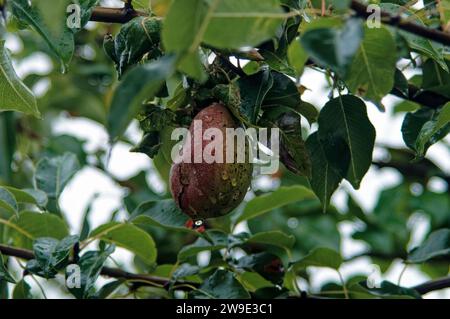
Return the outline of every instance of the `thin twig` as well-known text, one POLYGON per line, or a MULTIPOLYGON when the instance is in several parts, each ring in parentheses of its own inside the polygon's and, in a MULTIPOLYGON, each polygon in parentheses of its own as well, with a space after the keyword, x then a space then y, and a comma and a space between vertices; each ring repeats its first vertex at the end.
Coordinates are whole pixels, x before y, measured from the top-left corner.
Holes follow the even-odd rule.
MULTIPOLYGON (((129 281, 139 281, 142 285, 153 286, 164 286, 164 287, 170 283, 170 279, 161 277, 144 274, 136 274, 124 271, 120 269, 107 267, 106 266, 101 269, 101 275, 113 278, 122 279, 129 281)), ((22 259, 29 260, 34 259, 35 257, 32 251, 0 244, 0 252, 5 255, 22 259)), ((190 284, 195 286, 197 284, 193 283, 180 281, 177 283, 184 284, 190 284)))
POLYGON ((124 24, 139 16, 147 16, 146 13, 135 10, 131 7, 126 6, 123 8, 116 8, 96 7, 93 9, 90 21, 109 23, 119 23, 124 24))
POLYGON ((430 292, 447 288, 450 288, 450 275, 449 277, 445 277, 438 279, 432 280, 416 286, 412 288, 422 295, 426 294, 430 292))
MULTIPOLYGON (((382 22, 386 24, 398 27, 398 28, 413 34, 441 43, 445 45, 450 46, 450 34, 436 29, 432 29, 407 20, 403 19, 399 16, 395 16, 383 11, 381 13, 382 18, 382 22)), ((372 12, 368 11, 368 6, 356 0, 352 0, 351 4, 351 8, 356 12, 358 16, 362 17, 367 18, 372 15, 372 12)))

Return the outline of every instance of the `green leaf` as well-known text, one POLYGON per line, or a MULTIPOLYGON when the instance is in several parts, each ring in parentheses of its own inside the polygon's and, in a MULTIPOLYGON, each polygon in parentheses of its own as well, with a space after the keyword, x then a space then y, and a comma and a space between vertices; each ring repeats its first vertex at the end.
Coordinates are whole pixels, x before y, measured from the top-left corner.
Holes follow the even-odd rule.
POLYGON ((185 227, 189 217, 180 211, 175 202, 171 198, 166 200, 149 201, 141 204, 133 213, 130 219, 135 225, 151 225, 161 227, 166 229, 184 231, 186 232, 197 233, 185 227))
POLYGON ((245 46, 255 46, 274 36, 284 17, 282 10, 277 0, 268 0, 264 1, 254 0, 214 0, 210 1, 194 0, 174 0, 164 22, 162 37, 165 48, 170 52, 180 52, 194 53, 201 43, 205 43, 214 47, 228 49, 238 49, 245 46))
POLYGON ((352 62, 354 57, 358 50, 363 36, 363 25, 361 19, 349 19, 342 28, 313 28, 305 32, 301 38, 301 42, 304 49, 311 57, 314 60, 321 65, 328 67, 335 71, 343 77, 347 74, 348 69, 352 62))
POLYGON ((89 235, 91 231, 91 228, 90 217, 93 210, 94 204, 100 195, 96 192, 89 200, 83 214, 81 226, 81 229, 79 233, 80 241, 83 241, 88 238, 89 235))
POLYGON ((445 137, 450 131, 450 101, 440 110, 438 115, 434 116, 433 120, 429 121, 424 124, 417 137, 415 148, 417 152, 418 157, 424 156, 428 147, 435 143, 439 140, 445 137))
POLYGON ((253 199, 247 203, 244 209, 242 214, 238 217, 236 223, 237 223, 254 218, 270 211, 277 208, 282 207, 288 204, 303 200, 312 199, 316 198, 312 191, 307 188, 303 186, 292 186, 290 187, 281 187, 275 191, 271 193, 259 196, 253 199))
POLYGON ((139 144, 134 147, 130 150, 132 152, 145 154, 152 159, 158 154, 162 144, 159 132, 151 132, 146 134, 145 134, 139 144))
POLYGON ((147 181, 147 175, 145 170, 142 170, 134 176, 126 180, 128 187, 134 191, 130 192, 124 199, 124 203, 128 212, 131 213, 141 204, 148 201, 162 199, 161 195, 156 193, 149 185, 147 181))
POLYGON ((214 274, 205 281, 195 293, 194 297, 198 299, 205 299, 203 298, 212 299, 249 299, 250 295, 239 282, 235 277, 235 274, 229 271, 225 270, 218 269, 214 274))
POLYGON ((369 288, 365 285, 364 286, 370 293, 383 298, 395 298, 410 297, 418 299, 422 298, 418 292, 413 289, 402 287, 394 284, 388 281, 382 281, 379 288, 369 288))
POLYGON ((116 64, 116 67, 120 78, 129 67, 138 63, 142 59, 144 55, 148 53, 152 56, 152 51, 156 51, 155 54, 160 55, 159 49, 161 26, 161 22, 158 18, 138 17, 123 25, 114 40, 113 59, 116 64))
POLYGON ((329 162, 326 156, 318 137, 318 132, 310 135, 306 142, 306 147, 307 147, 312 165, 312 175, 310 181, 311 186, 314 192, 321 202, 323 207, 323 211, 326 212, 329 205, 331 196, 338 187, 344 176, 334 169, 332 163, 329 162))
POLYGON ((83 254, 77 264, 80 268, 81 274, 81 288, 69 288, 69 290, 75 297, 79 299, 83 299, 88 298, 94 295, 95 289, 94 285, 98 278, 100 274, 104 264, 106 260, 114 251, 115 247, 112 245, 101 251, 89 251, 83 254))
MULTIPOLYGON (((396 27, 392 28, 392 32, 398 33, 406 39, 408 45, 411 49, 435 60, 444 69, 448 72, 448 68, 445 62, 444 54, 442 54, 443 46, 435 42, 433 42, 419 35, 410 32, 399 30, 396 27)), ((412 11, 406 8, 403 3, 398 4, 390 3, 380 3, 381 9, 393 15, 406 15, 408 16, 407 20, 415 23, 421 26, 426 27, 425 23, 421 20, 419 15, 412 11)))
POLYGON ((206 232, 206 236, 198 238, 193 244, 185 246, 182 248, 178 255, 178 261, 184 261, 193 256, 194 256, 203 251, 215 251, 227 248, 243 247, 250 244, 268 245, 275 247, 279 247, 283 249, 288 250, 292 248, 295 241, 294 237, 278 231, 271 231, 258 233, 252 236, 247 233, 241 233, 237 235, 231 235, 215 230, 210 230, 206 232))
POLYGON ((274 108, 282 106, 287 107, 297 112, 301 113, 300 110, 301 103, 302 103, 300 94, 296 85, 289 77, 284 74, 275 71, 271 71, 272 82, 273 82, 264 98, 263 104, 263 108, 274 108))
POLYGON ((359 188, 362 179, 371 165, 376 132, 368 117, 365 103, 357 97, 350 95, 344 95, 329 101, 320 112, 318 123, 319 127, 318 136, 329 162, 333 163, 333 168, 341 168, 344 162, 342 148, 340 145, 344 140, 347 145, 350 158, 350 162, 346 178, 352 185, 355 189, 359 188))
POLYGON ((134 225, 129 223, 111 222, 100 226, 91 232, 90 239, 96 238, 116 245, 117 246, 127 249, 139 257, 148 264, 151 265, 156 261, 157 251, 152 237, 148 233, 134 225))
POLYGON ((238 85, 240 90, 241 103, 240 104, 240 114, 249 122, 255 124, 259 115, 261 108, 261 106, 267 94, 272 87, 274 82, 271 72, 267 69, 266 69, 259 72, 245 77, 241 77, 238 81, 238 85))
POLYGON ((14 214, 18 214, 18 204, 15 197, 14 196, 10 191, 3 187, 0 187, 0 210, 6 210, 9 214, 13 215, 14 214))
POLYGON ((406 112, 414 112, 418 110, 421 106, 418 104, 417 103, 405 100, 395 105, 393 112, 395 114, 406 112))
POLYGON ((247 270, 253 270, 255 271, 266 279, 276 284, 281 284, 283 279, 284 274, 284 270, 283 265, 281 259, 277 255, 270 252, 261 252, 261 253, 245 255, 238 260, 235 267, 240 269, 247 270))
POLYGON ((29 284, 24 280, 26 279, 22 279, 15 285, 12 296, 14 300, 15 299, 33 299, 33 297, 31 293, 31 288, 29 284))
POLYGON ((295 69, 297 77, 298 76, 300 76, 303 72, 304 68, 309 56, 302 46, 301 46, 299 41, 293 41, 290 45, 288 49, 288 60, 291 66, 295 69))
POLYGON ((36 117, 40 118, 40 114, 37 105, 36 99, 31 90, 27 88, 14 71, 12 63, 8 51, 5 47, 5 42, 0 40, 0 96, 2 96, 2 102, 0 105, 0 112, 2 111, 11 110, 33 115, 36 117))
POLYGON ((299 271, 311 266, 318 267, 325 267, 334 269, 338 270, 343 262, 342 258, 339 253, 334 250, 327 248, 316 248, 306 256, 298 261, 292 264, 292 266, 295 271, 299 271))
POLYGON ((15 280, 9 272, 7 268, 6 269, 6 265, 2 255, 0 251, 0 282, 4 281, 15 284, 16 282, 15 280))
POLYGON ((18 203, 20 203, 33 204, 44 208, 48 201, 46 193, 42 191, 34 189, 18 189, 13 187, 5 186, 3 188, 10 192, 15 198, 17 202, 18 203))
POLYGON ((12 164, 11 166, 16 149, 17 142, 15 133, 16 131, 15 118, 15 114, 12 112, 0 112, 0 151, 2 155, 0 158, 0 180, 4 182, 11 182, 12 178, 12 164))
MULTIPOLYGON (((171 276, 171 280, 172 282, 176 282, 177 280, 189 277, 193 278, 192 277, 197 274, 198 274, 200 270, 199 266, 192 265, 188 263, 183 263, 174 271, 173 272, 171 276)), ((171 265, 170 269, 169 274, 172 272, 173 268, 171 265)))
POLYGON ((44 191, 51 199, 58 199, 65 187, 73 176, 80 168, 76 155, 71 153, 65 153, 64 155, 52 158, 43 158, 38 162, 34 178, 35 178, 36 187, 40 190, 44 191))
POLYGON ((67 262, 71 251, 73 247, 79 240, 78 236, 68 236, 60 241, 56 239, 45 237, 36 239, 33 244, 33 250, 35 255, 35 259, 28 262, 27 265, 27 269, 31 272, 47 278, 53 278, 58 272, 67 262))
POLYGON ((120 279, 108 283, 103 286, 95 295, 94 298, 97 299, 106 299, 111 295, 121 286, 126 282, 124 279, 120 279))
POLYGON ((248 291, 253 292, 258 291, 256 290, 266 288, 269 287, 273 287, 273 284, 269 281, 267 280, 259 274, 255 272, 247 271, 246 271, 241 274, 240 273, 238 279, 248 291))
POLYGON ((207 236, 208 240, 202 237, 198 238, 193 244, 185 246, 181 249, 178 255, 178 261, 183 261, 192 256, 194 256, 203 251, 214 251, 229 247, 229 239, 228 235, 222 232, 213 230, 207 232, 207 236))
POLYGON ((69 29, 66 23, 66 10, 69 0, 59 1, 56 6, 53 0, 42 0, 37 3, 30 4, 29 0, 16 0, 11 3, 12 8, 12 12, 19 21, 25 25, 29 26, 37 32, 48 45, 53 52, 60 60, 64 71, 70 61, 74 52, 74 36, 73 31, 69 29))
POLYGON ((67 0, 61 0, 57 2, 53 0, 40 0, 31 2, 27 0, 14 0, 11 4, 13 14, 23 25, 28 26, 37 32, 47 44, 53 53, 58 57, 61 62, 63 71, 65 72, 74 52, 75 47, 74 40, 74 34, 83 28, 89 20, 93 8, 98 2, 98 0, 79 0, 75 1, 67 0), (79 27, 75 25, 71 26, 68 22, 72 22, 72 16, 67 16, 67 9, 70 4, 76 4, 80 6, 80 23, 79 27))
MULTIPOLYGON (((85 166, 87 163, 87 156, 86 152, 84 148, 86 141, 71 135, 67 135, 63 134, 65 135, 52 136, 46 145, 46 150, 45 154, 49 157, 54 157, 58 156, 63 155, 68 152, 72 153, 76 155, 81 166, 85 166)), ((80 116, 84 116, 80 114, 80 116)))
POLYGON ((385 28, 370 29, 366 27, 364 39, 357 54, 356 54, 346 78, 346 83, 350 91, 376 103, 377 105, 381 105, 382 98, 388 94, 392 89, 394 85, 395 68, 396 60, 396 44, 390 32, 385 28))
POLYGON ((62 239, 69 234, 67 226, 63 220, 54 214, 30 212, 25 211, 20 213, 19 216, 13 216, 6 225, 8 226, 10 231, 8 234, 12 235, 16 246, 28 248, 32 246, 30 241, 42 237, 49 237, 57 239, 62 239))
POLYGON ((259 125, 267 127, 273 127, 279 129, 281 143, 280 144, 280 160, 289 170, 298 175, 309 177, 311 174, 311 165, 308 152, 307 153, 302 134, 301 117, 301 113, 304 109, 304 105, 300 100, 297 90, 292 95, 292 91, 279 88, 270 93, 271 97, 267 99, 267 103, 285 103, 285 105, 269 104, 271 106, 266 108, 259 125), (281 94, 279 100, 275 99, 276 93, 281 94))
POLYGON ((413 113, 407 113, 404 119, 401 130, 405 144, 411 149, 415 151, 418 157, 420 157, 424 155, 430 146, 437 142, 446 136, 450 130, 450 126, 448 123, 448 108, 447 106, 440 111, 429 108, 422 108, 413 113))
POLYGON ((408 254, 407 263, 421 263, 440 257, 450 256, 450 229, 442 229, 431 233, 424 243, 414 249, 408 254))
POLYGON ((132 120, 138 113, 145 99, 152 100, 158 92, 164 83, 166 79, 170 77, 174 71, 174 66, 175 58, 172 56, 166 56, 154 62, 138 66, 126 73, 114 94, 111 105, 107 123, 107 128, 111 141, 119 138, 125 131, 132 120))
POLYGON ((281 136, 280 154, 280 158, 283 164, 292 172, 301 176, 310 177, 311 175, 311 162, 302 136, 301 117, 296 113, 291 112, 283 114, 276 122, 275 126, 279 128, 281 136))
POLYGON ((450 74, 448 70, 448 66, 450 66, 450 62, 447 62, 447 70, 442 68, 437 62, 429 58, 422 67, 423 73, 422 88, 429 91, 439 94, 447 98, 450 98, 450 74))
POLYGON ((247 241, 247 243, 252 243, 270 245, 277 246, 283 248, 287 250, 292 248, 295 242, 295 237, 291 235, 288 235, 280 231, 270 231, 258 233, 250 237, 247 241))
POLYGON ((404 97, 407 98, 409 97, 409 84, 407 79, 403 73, 398 69, 396 69, 394 79, 394 88, 393 90, 399 93, 404 97))

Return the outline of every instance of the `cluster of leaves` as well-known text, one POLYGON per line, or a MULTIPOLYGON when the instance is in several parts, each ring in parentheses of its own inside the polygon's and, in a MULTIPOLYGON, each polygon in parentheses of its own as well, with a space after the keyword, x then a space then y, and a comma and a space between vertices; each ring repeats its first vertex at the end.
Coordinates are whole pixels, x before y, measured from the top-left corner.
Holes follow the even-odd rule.
MULTIPOLYGON (((352 237, 367 244, 367 255, 386 272, 395 258, 402 258, 406 264, 417 264, 432 278, 447 275, 450 250, 450 201, 448 193, 435 193, 427 187, 431 176, 449 177, 424 157, 429 147, 444 138, 450 130, 450 84, 448 48, 393 27, 368 28, 362 19, 350 15, 350 1, 326 1, 326 8, 322 8, 322 1, 280 0, 190 0, 154 1, 152 9, 136 0, 135 7, 147 13, 121 26, 97 26, 91 31, 83 29, 98 1, 62 1, 57 7, 51 0, 10 0, 8 10, 11 15, 7 28, 25 43, 23 51, 14 54, 14 59, 23 59, 38 51, 52 56, 67 74, 53 70, 44 75, 30 74, 22 82, 13 69, 10 55, 2 40, 0 47, 1 111, 14 110, 45 119, 40 120, 13 112, 0 113, 0 182, 4 185, 0 190, 0 242, 32 250, 35 258, 27 262, 21 281, 17 282, 6 259, 0 254, 0 297, 10 296, 7 282, 16 284, 11 296, 18 298, 32 298, 27 276, 36 276, 59 281, 69 265, 79 265, 82 287, 68 289, 76 298, 102 298, 134 294, 138 298, 250 298, 301 296, 297 278, 311 280, 307 267, 324 267, 336 270, 339 279, 341 265, 349 261, 342 258, 339 223, 351 222, 358 226, 352 237), (200 233, 186 227, 189 218, 179 211, 167 191, 157 193, 147 184, 145 171, 127 180, 116 179, 103 164, 107 154, 107 146, 87 152, 85 142, 73 136, 49 133, 54 118, 64 112, 72 117, 87 118, 105 127, 111 141, 132 144, 124 134, 131 122, 137 119, 144 134, 142 141, 132 149, 150 156, 157 171, 164 181, 168 180, 171 147, 175 141, 170 141, 171 127, 188 126, 194 114, 214 101, 224 102, 245 127, 276 127, 281 129, 281 159, 285 166, 273 179, 282 185, 269 193, 254 188, 255 197, 224 218, 208 221, 206 233, 200 233), (357 190, 371 165, 376 132, 367 115, 368 101, 383 111, 383 97, 394 94, 406 100, 395 109, 406 113, 402 129, 405 142, 414 155, 397 150, 385 150, 404 167, 410 167, 412 159, 422 169, 419 175, 400 169, 405 178, 402 184, 382 192, 374 211, 366 212, 348 195, 348 210, 341 211, 330 205, 331 196, 345 178, 357 190), (119 210, 127 215, 127 221, 118 221, 116 211, 107 223, 95 229, 90 226, 90 205, 86 211, 79 233, 74 236, 58 203, 65 186, 83 167, 95 167, 129 192, 119 210), (122 277, 98 289, 96 282, 116 245, 135 254, 134 266, 139 272, 167 280, 167 285, 122 277), (299 83, 306 67, 323 72, 329 81, 329 101, 319 109, 301 99, 304 89, 299 83), (430 233, 427 240, 413 250, 407 248, 413 234, 407 226, 417 213, 430 219, 430 233), (81 6, 81 28, 66 28, 66 6, 75 2, 81 6), (29 88, 37 86, 43 78, 50 83, 50 89, 37 99, 29 88), (423 73, 407 79, 399 67, 402 63, 423 73), (209 263, 199 262, 197 256, 209 252, 209 263), (236 233, 237 225, 248 224, 248 231, 236 233), (89 249, 98 242, 98 250, 89 249)), ((368 288, 365 275, 325 284, 312 294, 341 298, 421 297, 417 291, 385 282, 377 289, 368 288)), ((434 27, 441 22, 432 10, 437 5, 429 2, 423 16, 416 15, 412 8, 399 7, 402 1, 378 1, 384 11, 404 15, 420 24, 434 27)))

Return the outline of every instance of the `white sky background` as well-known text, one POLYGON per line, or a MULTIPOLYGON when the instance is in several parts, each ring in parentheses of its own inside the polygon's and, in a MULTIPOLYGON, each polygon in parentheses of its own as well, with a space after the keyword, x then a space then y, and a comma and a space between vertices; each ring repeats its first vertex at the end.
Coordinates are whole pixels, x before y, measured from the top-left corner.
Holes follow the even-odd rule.
MULTIPOLYGON (((73 232, 79 232, 83 214, 90 199, 96 194, 100 194, 93 207, 91 218, 92 227, 96 227, 109 220, 112 212, 121 205, 121 201, 124 191, 98 170, 86 167, 76 175, 66 188, 60 200, 61 207, 67 216, 73 232)), ((332 201, 339 208, 345 207, 345 190, 351 192, 365 210, 370 211, 374 206, 380 191, 397 184, 401 181, 401 175, 394 170, 387 168, 381 170, 371 168, 361 184, 361 189, 355 192, 347 182, 342 184, 341 189, 333 197, 332 201)), ((393 116, 392 111, 394 104, 401 100, 388 95, 383 101, 386 107, 386 112, 382 113, 372 104, 367 104, 369 117, 376 129, 377 135, 376 144, 397 147, 405 147, 401 134, 401 126, 404 114, 393 116)), ((109 169, 114 176, 123 179, 133 176, 142 169, 149 171, 149 183, 158 191, 164 186, 152 168, 151 161, 146 155, 129 152, 128 146, 119 143, 113 149, 109 169)), ((87 141, 86 150, 93 150, 107 145, 108 137, 103 127, 96 123, 85 119, 75 119, 62 115, 54 124, 53 130, 54 134, 68 134, 76 136, 87 141)), ((300 83, 309 89, 303 94, 303 99, 321 108, 328 100, 324 75, 307 67, 300 83)), ((44 54, 36 53, 25 60, 15 64, 16 71, 22 78, 31 72, 45 74, 51 67, 52 63, 44 54)), ((355 226, 349 222, 340 223, 340 230, 344 237, 341 248, 346 258, 364 251, 364 244, 349 238, 355 226)), ((440 166, 446 173, 450 175, 450 150, 442 145, 433 145, 426 156, 440 166)), ((356 274, 369 274, 374 270, 368 258, 361 258, 343 266, 341 270, 344 277, 356 274)), ((317 289, 326 280, 338 280, 336 272, 323 268, 311 268, 312 286, 317 289)), ((422 283, 428 279, 425 275, 418 271, 416 266, 409 266, 403 276, 401 284, 405 286, 411 286, 422 283)), ((421 219, 413 225, 414 235, 410 248, 422 240, 427 230, 427 221, 421 219)), ((400 260, 395 262, 383 278, 396 283, 403 268, 400 260)), ((131 254, 119 248, 113 258, 130 271, 131 254)), ((20 50, 22 45, 16 37, 8 35, 6 46, 13 51, 20 50)), ((139 141, 141 134, 134 123, 127 133, 134 141, 139 141)), ((427 297, 443 297, 450 298, 450 288, 445 291, 430 293, 427 297)), ((445 185, 436 178, 431 183, 435 190, 442 191, 445 185)), ((44 82, 34 88, 36 94, 43 94, 48 86, 44 82)), ((57 297, 61 295, 56 289, 48 289, 48 298, 57 297)), ((106 6, 121 6, 121 1, 105 1, 106 6)), ((374 154, 376 160, 384 155, 382 151, 376 150, 374 154)), ((300 281, 301 288, 305 288, 304 282, 300 281)), ((28 279, 29 284, 35 284, 28 279)))

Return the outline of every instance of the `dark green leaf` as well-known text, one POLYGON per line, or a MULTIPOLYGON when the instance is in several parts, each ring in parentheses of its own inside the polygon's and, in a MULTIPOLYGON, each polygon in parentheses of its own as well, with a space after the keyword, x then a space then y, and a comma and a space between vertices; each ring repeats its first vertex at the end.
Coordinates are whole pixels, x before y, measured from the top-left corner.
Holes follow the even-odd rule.
POLYGON ((356 54, 346 78, 346 82, 350 91, 376 103, 381 107, 381 99, 391 91, 394 85, 396 54, 396 46, 393 38, 389 31, 385 28, 370 29, 366 27, 364 39, 357 54, 356 54))
POLYGON ((95 294, 94 298, 97 299, 106 299, 112 294, 122 285, 125 283, 125 280, 121 279, 119 279, 106 284, 95 294))
POLYGON ((78 241, 78 236, 68 236, 60 241, 53 238, 39 238, 34 241, 33 245, 33 249, 35 256, 35 263, 32 263, 32 268, 27 263, 27 268, 33 273, 37 273, 42 276, 48 278, 53 278, 56 274, 66 263, 73 247, 78 241))
POLYGON ((258 233, 250 237, 247 241, 247 243, 261 244, 268 245, 272 245, 280 247, 288 250, 292 248, 295 242, 294 236, 285 234, 284 232, 278 231, 271 231, 269 232, 264 232, 258 233))
POLYGON ((410 297, 418 299, 422 298, 418 292, 413 289, 402 287, 394 284, 388 281, 382 281, 380 288, 368 288, 364 285, 367 290, 371 293, 377 296, 384 298, 401 298, 402 296, 406 297, 410 297))
POLYGON ((52 158, 45 158, 39 161, 37 165, 34 178, 35 178, 36 187, 40 190, 45 192, 47 196, 53 199, 58 199, 65 187, 73 176, 80 169, 77 157, 71 153, 65 153, 64 155, 52 158))
POLYGON ((339 74, 344 77, 347 73, 349 67, 352 62, 354 57, 360 46, 360 43, 363 37, 363 27, 361 19, 349 19, 345 25, 341 29, 333 28, 314 28, 305 32, 302 36, 301 41, 303 47, 311 57, 321 65, 331 68, 339 74))
POLYGON ((240 111, 241 115, 245 117, 248 122, 255 124, 259 115, 262 103, 266 96, 266 95, 272 87, 274 82, 271 72, 267 68, 255 74, 245 77, 239 79, 238 84, 240 91, 241 102, 240 105, 240 111))
MULTIPOLYGON (((423 65, 423 77, 422 88, 428 91, 431 91, 446 97, 446 98, 450 98, 450 75, 449 71, 444 69, 435 61, 429 58, 423 65)), ((450 62, 447 62, 447 67, 450 67, 450 62)))
POLYGON ((280 158, 282 162, 288 169, 296 174, 307 177, 311 177, 311 162, 302 136, 301 117, 296 113, 291 112, 283 114, 277 121, 275 125, 280 129, 281 140, 280 151, 280 158))
POLYGON ((33 297, 31 293, 31 288, 29 284, 23 279, 17 283, 14 288, 13 293, 12 295, 13 299, 33 299, 33 297))
POLYGON ((3 187, 0 187, 0 210, 4 210, 10 214, 10 215, 17 214, 18 214, 18 205, 16 199, 12 193, 7 189, 3 187))
POLYGON ((133 213, 131 217, 132 222, 137 225, 151 225, 169 229, 191 232, 193 231, 185 227, 189 217, 181 212, 172 199, 166 199, 168 200, 151 201, 141 204, 133 213))
POLYGON ((339 269, 343 261, 339 253, 334 250, 327 248, 317 248, 311 252, 306 256, 297 262, 293 263, 292 267, 297 271, 299 271, 305 268, 310 266, 331 268, 337 270, 339 269))
MULTIPOLYGON (((333 166, 327 158, 318 137, 318 133, 314 133, 307 139, 306 144, 312 165, 312 175, 310 183, 313 190, 322 203, 324 212, 326 211, 329 204, 331 196, 338 187, 344 176, 333 168, 333 166)), ((345 160, 344 156, 341 160, 345 160)))
POLYGON ((160 136, 159 132, 152 132, 145 134, 139 144, 130 150, 132 152, 141 153, 145 154, 151 158, 154 158, 158 153, 161 147, 161 143, 160 136))
POLYGON ((4 281, 15 284, 16 282, 15 280, 9 272, 4 261, 3 256, 0 251, 0 282, 4 281))
POLYGON ((212 242, 201 237, 196 240, 193 244, 185 246, 181 250, 178 255, 178 260, 183 261, 192 256, 194 256, 203 251, 214 251, 222 249, 227 248, 229 244, 229 240, 228 235, 219 231, 208 231, 207 236, 212 242))
POLYGON ((450 256, 450 229, 441 229, 430 234, 423 244, 416 248, 411 251, 408 256, 407 263, 422 263, 429 260, 434 259, 439 257, 450 256))
POLYGON ((264 108, 268 108, 284 106, 290 108, 296 112, 300 112, 301 99, 300 94, 296 85, 289 77, 281 73, 274 71, 271 72, 272 82, 273 82, 264 98, 263 105, 264 108))
POLYGON ((235 277, 233 273, 226 270, 217 270, 212 276, 207 279, 195 293, 195 298, 220 299, 246 299, 250 298, 248 293, 235 277))
POLYGON ((157 254, 155 244, 152 237, 146 232, 134 225, 129 223, 111 222, 100 226, 91 232, 90 239, 99 239, 116 245, 117 246, 124 248, 132 252, 138 256, 149 265, 153 264, 155 262, 157 254))
POLYGON ((112 244, 102 251, 89 251, 82 255, 78 263, 81 273, 81 288, 69 288, 69 290, 75 297, 79 299, 83 299, 88 298, 94 295, 94 286, 96 281, 100 274, 102 268, 107 258, 113 253, 115 248, 112 244))
POLYGON ((33 115, 39 118, 40 117, 40 113, 38 109, 36 99, 31 90, 27 88, 17 75, 14 70, 8 50, 5 47, 5 42, 0 40, 0 94, 2 97, 2 101, 0 105, 0 111, 11 110, 33 115))
POLYGON ((403 139, 408 147, 415 151, 418 156, 420 157, 424 155, 430 146, 440 140, 447 135, 450 130, 450 125, 448 124, 449 116, 449 107, 447 106, 440 111, 440 112, 434 109, 428 108, 422 108, 415 112, 406 114, 405 118, 402 125, 402 129, 403 139))
POLYGON ((153 50, 159 50, 160 35, 161 27, 161 22, 158 18, 138 17, 122 26, 114 41, 114 54, 116 66, 120 78, 128 68, 133 65, 138 63, 142 59, 145 54, 149 53, 153 50))
POLYGON ((237 268, 243 269, 249 271, 255 271, 264 278, 276 284, 281 284, 284 274, 284 270, 282 262, 278 256, 267 252, 257 253, 258 254, 247 255, 239 259, 236 265, 237 268))
POLYGON ((329 162, 333 163, 333 168, 338 168, 343 167, 343 154, 341 145, 343 140, 347 144, 350 157, 350 163, 346 177, 355 189, 359 188, 362 179, 368 170, 372 162, 372 156, 375 140, 375 129, 368 118, 367 113, 366 106, 363 101, 356 97, 351 95, 344 95, 329 101, 322 110, 319 116, 319 134, 318 136, 329 162))
POLYGON ((151 63, 138 66, 126 74, 117 88, 114 94, 111 104, 107 127, 111 140, 114 140, 123 134, 131 121, 137 115, 144 100, 148 99, 150 100, 154 98, 166 80, 174 71, 174 66, 175 58, 172 56, 167 56, 151 63))

